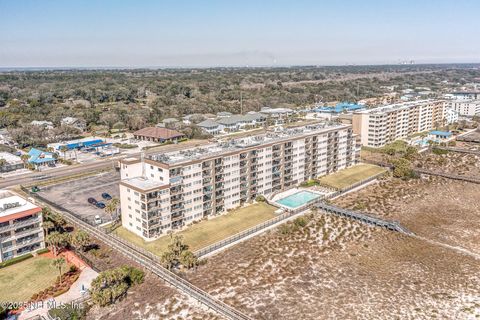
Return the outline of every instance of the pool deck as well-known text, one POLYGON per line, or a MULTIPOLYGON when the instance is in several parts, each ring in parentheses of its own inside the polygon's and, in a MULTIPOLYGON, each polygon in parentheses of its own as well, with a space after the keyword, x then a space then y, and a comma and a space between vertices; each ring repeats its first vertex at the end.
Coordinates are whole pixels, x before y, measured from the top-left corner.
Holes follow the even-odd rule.
POLYGON ((310 206, 308 205, 315 203, 319 198, 323 198, 329 193, 325 192, 322 192, 317 190, 313 190, 309 188, 292 188, 281 193, 277 194, 270 200, 269 201, 270 204, 285 210, 291 211, 292 210, 297 210, 301 208, 306 209, 310 206), (305 192, 311 192, 309 193, 317 194, 319 197, 313 199, 303 204, 296 207, 290 207, 282 204, 278 202, 280 200, 286 198, 302 191, 305 192))

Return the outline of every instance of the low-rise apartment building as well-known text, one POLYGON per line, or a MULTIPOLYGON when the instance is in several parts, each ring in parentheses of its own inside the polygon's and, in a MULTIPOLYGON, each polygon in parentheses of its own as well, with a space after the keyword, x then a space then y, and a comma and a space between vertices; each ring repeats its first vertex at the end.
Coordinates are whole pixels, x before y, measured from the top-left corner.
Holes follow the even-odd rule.
POLYGON ((456 100, 452 101, 448 101, 446 106, 456 111, 462 116, 467 116, 472 117, 480 114, 480 100, 456 100))
POLYGON ((0 262, 4 261, 41 249, 45 247, 44 238, 44 232, 42 226, 42 209, 36 205, 9 191, 0 191, 0 262))
POLYGON ((372 147, 381 147, 400 138, 405 138, 416 133, 430 130, 445 123, 445 102, 442 100, 421 100, 388 105, 360 111, 354 113, 352 121, 353 127, 353 132, 360 135, 361 145, 372 147))
POLYGON ((206 217, 217 215, 240 206, 255 199, 259 195, 268 196, 312 178, 322 176, 353 165, 359 161, 359 145, 350 125, 338 125, 330 126, 318 124, 304 127, 284 129, 248 137, 234 139, 185 150, 151 155, 145 159, 128 158, 121 161, 121 174, 120 191, 122 223, 125 228, 146 239, 153 239, 173 229, 177 229, 206 217))

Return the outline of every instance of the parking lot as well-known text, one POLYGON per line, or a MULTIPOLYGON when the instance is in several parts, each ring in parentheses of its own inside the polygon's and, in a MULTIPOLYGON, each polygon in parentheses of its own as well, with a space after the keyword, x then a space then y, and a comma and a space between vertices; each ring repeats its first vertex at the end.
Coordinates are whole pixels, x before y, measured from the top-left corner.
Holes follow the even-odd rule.
POLYGON ((119 198, 119 190, 118 183, 120 180, 120 176, 118 172, 109 171, 105 173, 50 186, 43 187, 38 194, 70 211, 92 224, 95 224, 95 216, 100 215, 101 223, 105 223, 111 221, 110 215, 106 213, 104 209, 100 209, 87 201, 91 197, 106 204, 109 202, 102 198, 102 193, 107 193, 113 197, 119 198))

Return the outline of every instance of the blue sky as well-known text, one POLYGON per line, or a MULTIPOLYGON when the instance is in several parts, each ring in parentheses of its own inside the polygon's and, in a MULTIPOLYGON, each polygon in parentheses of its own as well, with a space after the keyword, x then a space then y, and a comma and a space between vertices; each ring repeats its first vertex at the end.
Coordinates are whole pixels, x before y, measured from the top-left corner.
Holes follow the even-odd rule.
POLYGON ((480 0, 378 0, 258 1, 208 1, 92 0, 0 0, 0 67, 89 67, 112 66, 125 67, 164 66, 287 65, 379 64, 394 63, 404 60, 414 60, 418 63, 433 62, 480 62, 480 0))

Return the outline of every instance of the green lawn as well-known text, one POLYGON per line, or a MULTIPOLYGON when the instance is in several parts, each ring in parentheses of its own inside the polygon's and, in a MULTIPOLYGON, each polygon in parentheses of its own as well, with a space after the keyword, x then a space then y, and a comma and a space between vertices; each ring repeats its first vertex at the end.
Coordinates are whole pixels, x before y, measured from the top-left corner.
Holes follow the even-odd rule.
POLYGON ((340 171, 323 177, 319 179, 322 184, 330 186, 339 189, 341 189, 368 178, 376 174, 387 171, 383 168, 375 165, 367 164, 360 164, 340 171))
POLYGON ((0 301, 28 301, 32 295, 51 286, 55 281, 58 275, 58 270, 52 266, 52 259, 40 256, 37 256, 0 269, 0 301))
MULTIPOLYGON (((184 230, 178 233, 183 236, 186 244, 189 245, 191 250, 195 251, 202 248, 217 242, 228 237, 275 217, 274 212, 277 208, 264 203, 259 203, 234 210, 227 214, 208 220, 197 223, 189 226, 184 230)), ((170 236, 166 235, 152 242, 146 242, 140 237, 128 231, 122 227, 118 227, 114 232, 119 236, 156 254, 161 254, 167 246, 170 240, 170 236)))

